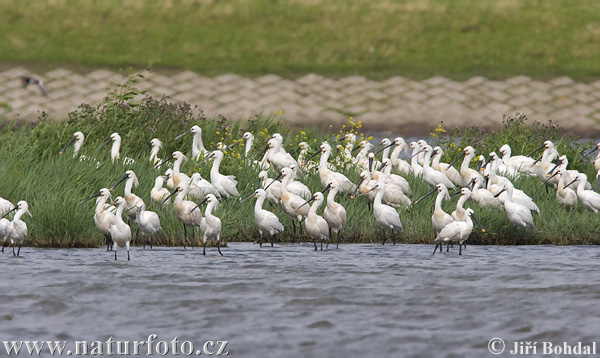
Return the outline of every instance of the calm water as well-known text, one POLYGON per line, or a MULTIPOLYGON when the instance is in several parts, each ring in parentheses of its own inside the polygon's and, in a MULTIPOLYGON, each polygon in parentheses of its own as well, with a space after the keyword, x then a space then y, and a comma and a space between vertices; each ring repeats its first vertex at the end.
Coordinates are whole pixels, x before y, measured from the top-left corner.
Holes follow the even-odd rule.
POLYGON ((146 340, 150 334, 157 334, 159 340, 190 340, 196 349, 207 341, 227 340, 230 357, 434 357, 490 357, 488 342, 492 337, 502 337, 511 348, 514 341, 587 342, 600 341, 600 302, 599 247, 508 246, 470 246, 461 258, 456 251, 431 256, 433 246, 415 245, 344 245, 340 248, 315 253, 308 244, 261 249, 249 243, 231 243, 223 251, 224 257, 216 256, 216 249, 210 249, 206 258, 199 251, 179 248, 131 249, 132 261, 114 261, 112 254, 99 249, 45 249, 23 248, 21 259, 8 254, 0 255, 0 268, 3 274, 0 283, 0 339, 25 340, 106 341, 111 335, 116 340, 146 340))

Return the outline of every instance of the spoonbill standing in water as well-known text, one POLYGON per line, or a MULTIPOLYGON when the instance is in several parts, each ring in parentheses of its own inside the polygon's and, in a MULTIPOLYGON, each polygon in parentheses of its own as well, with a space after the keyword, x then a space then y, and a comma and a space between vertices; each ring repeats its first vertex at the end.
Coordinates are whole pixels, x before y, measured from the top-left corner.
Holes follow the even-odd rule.
POLYGON ((325 219, 316 213, 317 210, 324 201, 324 195, 320 192, 316 192, 310 200, 301 205, 303 206, 313 201, 314 201, 310 208, 305 222, 306 230, 309 235, 313 239, 314 247, 315 251, 317 251, 317 241, 321 241, 321 251, 322 249, 323 241, 326 240, 329 242, 329 227, 325 219))
POLYGON ((446 226, 454 221, 452 217, 442 209, 442 201, 445 199, 449 200, 450 198, 447 188, 444 184, 441 183, 436 185, 436 187, 428 193, 414 202, 416 204, 433 193, 438 192, 437 196, 435 201, 434 212, 432 216, 432 225, 435 231, 436 235, 446 226))
POLYGON ((203 234, 203 255, 206 255, 206 242, 209 240, 217 240, 217 248, 220 255, 223 256, 223 255, 220 249, 221 220, 217 217, 212 214, 212 211, 219 203, 217 199, 213 194, 209 194, 203 201, 190 210, 190 214, 197 208, 202 204, 207 203, 207 205, 203 219, 201 220, 200 227, 203 234))
POLYGON ((164 199, 163 203, 167 201, 173 195, 177 194, 173 203, 174 212, 177 219, 183 224, 184 234, 183 247, 186 248, 187 234, 187 230, 186 226, 191 226, 192 230, 192 237, 191 242, 193 248, 194 242, 194 226, 200 226, 202 219, 202 214, 200 210, 191 211, 197 205, 193 202, 188 200, 184 200, 187 194, 189 185, 189 180, 183 180, 168 197, 164 199))
POLYGON ((465 211, 466 221, 455 221, 444 227, 436 237, 434 241, 436 245, 433 254, 435 254, 437 247, 440 246, 440 253, 442 250, 442 244, 445 242, 449 244, 451 242, 458 242, 459 246, 459 255, 462 255, 462 248, 463 244, 468 238, 472 231, 473 227, 473 218, 484 233, 485 230, 476 217, 472 209, 468 208, 465 211))
POLYGON ((346 211, 343 206, 335 201, 335 197, 339 191, 339 184, 335 181, 333 179, 323 191, 324 194, 328 190, 330 190, 327 197, 327 201, 324 213, 324 217, 329 227, 329 241, 331 241, 332 231, 337 234, 336 244, 336 248, 339 248, 340 236, 346 224, 346 211))
MULTIPOLYGON (((123 220, 122 215, 124 210, 127 205, 125 199, 119 196, 117 197, 113 203, 113 205, 117 204, 117 209, 116 218, 115 222, 111 225, 110 229, 111 237, 113 241, 118 247, 127 249, 127 256, 128 262, 130 259, 130 251, 131 231, 129 226, 123 220)), ((117 247, 115 247, 115 260, 117 260, 117 247)))
POLYGON ((6 217, 10 212, 16 211, 16 212, 8 228, 8 237, 13 247, 13 256, 19 256, 22 243, 28 234, 28 230, 27 226, 25 222, 21 220, 22 215, 26 213, 31 217, 33 217, 28 208, 28 205, 26 201, 21 200, 17 204, 12 210, 4 214, 2 218, 6 217), (14 250, 17 243, 18 243, 19 247, 16 255, 14 250))
POLYGON ((242 201, 244 201, 252 197, 256 198, 255 208, 254 213, 255 217, 255 221, 258 227, 260 236, 260 247, 262 247, 264 235, 268 235, 270 239, 271 247, 273 247, 273 240, 276 235, 284 231, 284 227, 280 222, 277 216, 271 212, 262 208, 264 202, 267 197, 267 193, 262 189, 258 189, 252 194, 242 201))
POLYGON ((160 223, 158 215, 154 212, 145 210, 142 204, 138 203, 136 205, 137 211, 137 215, 135 221, 138 225, 139 230, 141 231, 144 236, 144 242, 143 247, 145 250, 146 240, 145 236, 148 235, 150 236, 149 243, 152 250, 152 235, 158 231, 162 230, 160 223))
POLYGON ((81 202, 82 203, 86 202, 94 198, 99 197, 96 203, 96 207, 94 217, 94 222, 98 230, 104 235, 105 239, 105 243, 107 247, 107 251, 111 251, 113 244, 111 237, 110 227, 115 223, 116 217, 114 213, 113 213, 105 207, 107 201, 111 196, 109 189, 103 188, 96 194, 86 199, 81 202))
POLYGON ((371 190, 375 190, 376 192, 375 198, 373 204, 373 212, 376 221, 382 229, 383 240, 382 241, 382 245, 384 245, 387 239, 385 233, 385 229, 391 229, 392 235, 392 241, 395 246, 395 238, 394 229, 402 234, 403 229, 398 212, 393 207, 383 204, 382 201, 383 196, 386 190, 386 183, 380 181, 375 184, 371 190))

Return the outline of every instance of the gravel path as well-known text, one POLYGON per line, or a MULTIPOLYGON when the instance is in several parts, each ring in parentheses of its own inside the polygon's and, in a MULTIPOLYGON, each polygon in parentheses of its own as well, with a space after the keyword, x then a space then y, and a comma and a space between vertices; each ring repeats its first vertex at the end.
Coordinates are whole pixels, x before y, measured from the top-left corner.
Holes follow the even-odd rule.
MULTIPOLYGON (((334 79, 311 74, 291 81, 273 75, 251 78, 230 74, 213 77, 206 77, 188 71, 169 76, 150 72, 136 86, 154 96, 169 95, 173 101, 183 101, 198 105, 209 115, 222 114, 235 118, 244 118, 262 111, 266 113, 282 111, 285 119, 293 123, 341 124, 347 122, 349 116, 361 121, 366 129, 419 134, 429 133, 441 120, 447 126, 462 126, 474 124, 490 128, 499 128, 503 114, 513 115, 517 112, 526 113, 530 120, 544 122, 551 120, 571 132, 590 137, 600 135, 600 80, 589 84, 578 83, 564 76, 545 82, 537 81, 525 76, 519 76, 496 82, 479 76, 460 82, 441 77, 433 77, 423 81, 414 81, 401 77, 394 77, 379 82, 356 76, 334 79)), ((98 70, 82 75, 60 68, 42 74, 33 73, 22 67, 0 72, 0 116, 27 118, 36 117, 41 110, 55 117, 61 117, 82 103, 98 104, 107 94, 107 88, 112 81, 123 82, 122 74, 107 70, 98 70), (36 86, 21 87, 20 76, 30 76, 44 80, 49 97, 44 97, 36 86)))

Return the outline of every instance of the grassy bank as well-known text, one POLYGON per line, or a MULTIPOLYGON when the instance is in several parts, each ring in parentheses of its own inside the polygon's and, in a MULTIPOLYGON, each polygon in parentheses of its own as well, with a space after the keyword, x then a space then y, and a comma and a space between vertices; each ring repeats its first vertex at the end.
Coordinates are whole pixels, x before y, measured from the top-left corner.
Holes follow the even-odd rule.
MULTIPOLYGON (((145 98, 139 102, 132 102, 131 97, 136 91, 128 88, 112 93, 109 99, 98 107, 82 106, 65 120, 57 121, 44 117, 30 123, 4 123, 0 131, 0 196, 12 201, 27 200, 34 218, 24 217, 31 232, 25 244, 37 246, 74 247, 99 246, 103 239, 93 224, 94 202, 79 204, 81 200, 95 194, 100 188, 112 186, 126 170, 121 163, 112 164, 107 150, 96 150, 113 132, 119 132, 124 139, 120 155, 138 159, 130 168, 138 175, 141 185, 133 190, 149 204, 149 194, 158 172, 154 171, 146 156, 136 158, 152 137, 163 139, 164 147, 159 156, 164 158, 177 149, 189 155, 192 137, 188 136, 174 142, 175 137, 195 124, 201 125, 206 148, 214 148, 217 142, 234 143, 244 131, 252 131, 257 139, 252 155, 256 156, 274 132, 283 134, 286 148, 291 151, 302 141, 310 142, 314 151, 322 141, 331 139, 331 134, 319 129, 292 130, 284 124, 279 116, 267 117, 259 115, 239 121, 223 118, 206 118, 188 105, 171 103, 166 99, 145 98), (75 131, 86 133, 86 141, 80 153, 95 159, 89 161, 80 161, 72 157, 72 148, 62 155, 58 152, 69 140, 75 131), (96 160, 102 163, 97 169, 96 160)), ((500 132, 488 132, 474 126, 463 132, 440 127, 433 129, 429 142, 441 145, 446 151, 443 161, 448 162, 458 155, 460 148, 472 144, 480 154, 496 150, 504 143, 510 143, 514 154, 525 154, 536 148, 545 140, 553 140, 560 154, 566 154, 571 160, 569 167, 585 171, 592 180, 594 168, 588 163, 574 163, 583 147, 571 137, 563 136, 562 131, 554 125, 536 123, 525 126, 523 115, 506 119, 500 132)), ((542 215, 534 218, 537 229, 529 234, 527 244, 600 244, 600 230, 597 225, 597 216, 580 207, 574 213, 557 206, 553 189, 548 194, 538 178, 523 177, 515 181, 515 186, 529 194, 540 208, 542 215)), ((253 214, 254 200, 242 204, 232 199, 223 201, 215 213, 223 222, 223 237, 225 241, 252 241, 258 238, 253 214)), ((346 207, 349 219, 344 237, 347 242, 379 242, 380 231, 364 199, 339 196, 338 200, 346 207)), ((504 212, 481 208, 472 202, 468 202, 486 229, 486 233, 474 232, 469 241, 482 244, 501 244, 524 243, 520 236, 514 238, 513 230, 504 212)), ((407 243, 431 243, 433 238, 431 223, 433 197, 407 209, 399 209, 400 216, 405 228, 401 241, 407 243)), ((227 154, 221 169, 222 173, 236 175, 241 196, 248 196, 257 186, 257 173, 252 167, 244 165, 242 144, 238 142, 227 154)), ((183 229, 170 210, 156 208, 160 215, 163 231, 156 238, 163 245, 180 245, 183 229)), ((210 163, 196 163, 190 159, 182 168, 189 176, 196 171, 209 178, 210 163)), ((413 191, 413 200, 429 191, 429 185, 409 175, 408 180, 413 191)), ((286 228, 283 240, 288 240, 291 233, 291 221, 276 207, 275 211, 286 228)), ((302 180, 313 191, 321 189, 318 176, 312 173, 302 180)), ((349 122, 337 135, 351 131, 364 138, 360 123, 349 122)), ((451 212, 456 202, 456 195, 451 202, 444 202, 445 211, 451 212)), ((358 173, 352 170, 344 172, 354 181, 358 181, 358 173)), ((122 195, 121 186, 113 196, 122 195)))
POLYGON ((333 76, 359 74, 378 79, 399 75, 417 79, 440 75, 462 80, 476 74, 496 79, 523 74, 543 79, 564 75, 583 81, 597 79, 600 75, 596 60, 599 56, 600 23, 597 16, 600 3, 590 0, 577 1, 451 0, 363 0, 355 1, 329 0, 252 1, 246 0, 216 1, 132 1, 124 0, 86 1, 48 0, 38 1, 0 0, 0 33, 4 34, 0 46, 0 62, 12 65, 23 62, 47 68, 65 65, 95 67, 99 66, 140 67, 152 62, 166 68, 189 69, 209 75, 231 72, 249 76, 272 73, 291 78, 311 72, 333 76))

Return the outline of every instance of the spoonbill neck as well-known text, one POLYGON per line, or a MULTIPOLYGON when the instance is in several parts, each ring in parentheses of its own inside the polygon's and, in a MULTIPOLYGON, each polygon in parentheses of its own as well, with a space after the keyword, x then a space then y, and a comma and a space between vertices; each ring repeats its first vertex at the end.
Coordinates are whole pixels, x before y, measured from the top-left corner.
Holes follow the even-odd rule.
POLYGON ((260 196, 258 197, 257 197, 255 205, 255 212, 260 212, 262 209, 263 204, 266 198, 266 196, 260 196))
POLYGON ((132 194, 132 190, 134 179, 135 178, 128 178, 125 183, 124 193, 126 197, 127 196, 132 194))
POLYGON ((121 144, 120 140, 114 140, 112 145, 111 152, 111 157, 112 161, 119 159, 120 155, 119 150, 120 152, 120 144, 121 144))
POLYGON ((329 150, 325 150, 325 151, 321 153, 320 161, 320 165, 318 166, 325 168, 327 167, 327 164, 329 157, 331 153, 329 150))
POLYGON ((202 136, 202 132, 198 132, 194 134, 192 146, 193 148, 194 156, 196 156, 202 152, 202 151, 206 151, 203 145, 202 136))
POLYGON ((323 199, 315 199, 309 210, 309 214, 310 216, 317 215, 316 213, 318 209, 321 205, 323 201, 323 199))
POLYGON ((254 139, 253 137, 249 137, 246 142, 245 149, 245 156, 247 157, 253 144, 254 139))
POLYGON ((104 206, 108 198, 109 197, 104 196, 100 196, 99 200, 98 200, 96 208, 95 213, 99 215, 104 211, 104 206))
POLYGON ((211 170, 211 176, 215 174, 219 174, 219 170, 223 157, 221 156, 216 155, 214 158, 213 164, 211 170))
POLYGON ((216 206, 216 202, 212 201, 208 203, 206 208, 205 211, 205 217, 208 218, 212 217, 212 211, 215 207, 216 206))
POLYGON ((388 147, 384 149, 382 153, 382 162, 386 159, 388 159, 389 151, 390 153, 390 148, 388 147))

